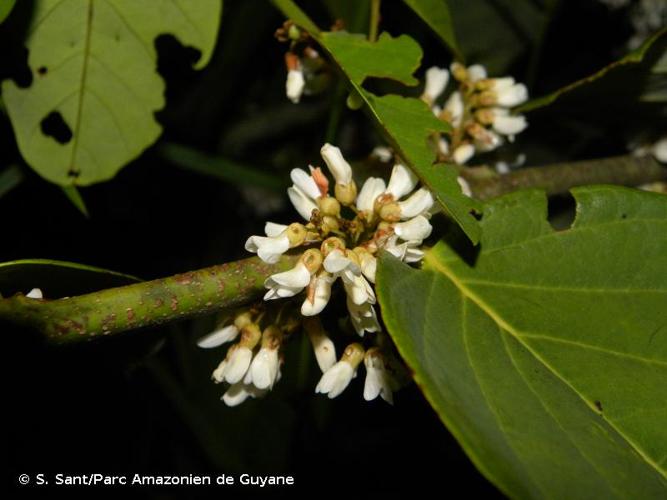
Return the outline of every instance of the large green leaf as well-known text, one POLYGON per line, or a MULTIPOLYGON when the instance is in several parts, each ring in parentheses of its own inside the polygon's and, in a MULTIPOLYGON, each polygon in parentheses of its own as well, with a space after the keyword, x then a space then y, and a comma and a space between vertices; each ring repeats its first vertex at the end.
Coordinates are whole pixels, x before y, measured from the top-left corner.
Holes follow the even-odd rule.
POLYGON ((516 498, 665 498, 667 494, 667 255, 667 197, 623 188, 603 187, 576 188, 577 217, 571 229, 555 232, 546 220, 546 196, 539 192, 518 192, 487 203, 482 221, 483 235, 478 256, 464 259, 444 240, 428 253, 422 270, 413 269, 385 254, 378 271, 378 293, 385 324, 430 402, 479 469, 505 493, 516 498))
MULTIPOLYGON (((458 171, 454 165, 434 165, 435 154, 428 144, 428 139, 435 132, 448 130, 448 124, 435 118, 426 104, 419 99, 394 95, 378 96, 364 89, 362 85, 367 78, 388 78, 412 86, 418 82, 412 75, 420 64, 422 52, 418 44, 410 37, 403 35, 395 38, 386 33, 381 34, 377 42, 371 42, 359 35, 342 32, 322 32, 318 30, 309 33, 326 50, 347 80, 354 94, 360 97, 368 114, 375 120, 396 152, 432 191, 446 212, 451 215, 475 244, 480 238, 479 224, 471 212, 480 208, 476 201, 462 194, 461 189, 456 180, 458 171)), ((295 22, 305 28, 314 24, 291 0, 273 0, 276 5, 295 22)))
POLYGON ((136 157, 159 136, 161 129, 153 114, 164 106, 164 83, 156 71, 157 57, 154 40, 160 34, 172 34, 184 44, 198 47, 203 52, 196 66, 202 68, 209 59, 216 39, 222 4, 222 0, 200 0, 196 2, 181 0, 163 0, 151 2, 138 2, 134 0, 38 0, 26 44, 29 51, 28 64, 34 77, 29 88, 21 88, 11 81, 3 82, 2 93, 22 154, 31 167, 48 180, 63 185, 87 185, 111 178, 127 163, 136 157), (45 119, 64 130, 57 140, 43 131, 45 119))
POLYGON ((403 0, 417 15, 419 15, 426 23, 438 36, 450 50, 457 59, 463 60, 463 56, 459 47, 454 30, 454 24, 447 0, 403 0))

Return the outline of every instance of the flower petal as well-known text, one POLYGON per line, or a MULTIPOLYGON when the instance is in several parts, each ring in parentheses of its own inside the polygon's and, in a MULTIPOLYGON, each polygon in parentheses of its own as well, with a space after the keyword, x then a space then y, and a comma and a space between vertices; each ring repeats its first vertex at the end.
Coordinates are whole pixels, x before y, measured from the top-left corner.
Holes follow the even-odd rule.
POLYGON ((344 158, 340 149, 339 148, 328 143, 326 143, 321 149, 320 153, 326 164, 329 170, 335 179, 336 183, 345 184, 349 184, 352 179, 352 169, 349 163, 344 158))
POLYGON ((427 214, 433 206, 435 202, 433 196, 429 190, 425 188, 420 188, 404 201, 398 203, 401 210, 401 219, 409 219, 420 215, 427 214))
POLYGON ((386 189, 385 181, 381 178, 369 177, 364 183, 358 195, 356 203, 357 209, 361 211, 372 212, 374 207, 374 203, 377 197, 384 192, 386 189))
POLYGON ((411 192, 415 187, 419 179, 405 166, 401 164, 396 164, 393 168, 386 192, 392 194, 396 200, 401 198, 411 192))
POLYGON ((428 237, 432 231, 432 227, 429 221, 423 215, 419 215, 408 221, 394 224, 394 228, 395 234, 405 241, 418 241, 420 242, 428 237))
POLYGON ((309 221, 312 215, 313 210, 318 208, 314 200, 306 195, 306 194, 297 187, 293 186, 293 187, 288 188, 288 196, 295 209, 304 220, 309 221))
POLYGON ((198 340, 197 345, 201 348, 215 348, 225 343, 233 341, 239 335, 239 330, 236 326, 232 324, 214 331, 198 340))
POLYGON ((303 169, 296 168, 291 170, 290 177, 295 186, 302 192, 313 200, 315 200, 321 195, 320 190, 312 176, 303 169))
POLYGON ((280 236, 282 232, 284 232, 288 227, 287 225, 279 224, 271 222, 266 222, 264 230, 265 230, 265 234, 269 237, 273 237, 280 236))

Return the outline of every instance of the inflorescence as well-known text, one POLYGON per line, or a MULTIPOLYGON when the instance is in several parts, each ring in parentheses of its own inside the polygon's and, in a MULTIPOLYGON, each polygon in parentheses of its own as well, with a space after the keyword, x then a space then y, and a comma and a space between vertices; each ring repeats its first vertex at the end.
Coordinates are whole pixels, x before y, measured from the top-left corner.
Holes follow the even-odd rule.
POLYGON ((291 171, 292 186, 287 190, 290 200, 303 220, 286 225, 267 222, 264 236, 251 236, 244 247, 268 263, 276 263, 286 251, 301 251, 297 264, 291 269, 268 277, 265 282, 266 292, 262 306, 239 311, 227 324, 200 340, 199 346, 209 348, 240 339, 228 349, 226 357, 214 371, 212 377, 216 383, 226 382, 231 385, 222 398, 230 407, 239 404, 249 397, 261 397, 281 378, 281 349, 286 339, 301 329, 309 336, 319 366, 323 374, 315 390, 333 399, 346 388, 363 362, 366 369, 364 396, 369 401, 379 395, 389 403, 400 384, 402 368, 393 353, 391 342, 383 332, 376 308, 375 283, 378 251, 385 250, 407 263, 418 263, 423 257, 422 243, 431 234, 432 228, 429 219, 436 209, 431 191, 423 187, 417 188, 418 178, 400 162, 394 166, 388 184, 381 178, 369 177, 358 191, 351 167, 337 147, 326 143, 321 150, 322 157, 335 182, 331 190, 329 180, 320 167, 309 166, 309 171, 296 168, 291 171), (338 359, 335 346, 318 317, 336 294, 337 282, 342 285, 351 328, 360 340, 348 344, 338 359), (270 311, 273 300, 288 299, 287 304, 278 306, 278 312, 270 311))

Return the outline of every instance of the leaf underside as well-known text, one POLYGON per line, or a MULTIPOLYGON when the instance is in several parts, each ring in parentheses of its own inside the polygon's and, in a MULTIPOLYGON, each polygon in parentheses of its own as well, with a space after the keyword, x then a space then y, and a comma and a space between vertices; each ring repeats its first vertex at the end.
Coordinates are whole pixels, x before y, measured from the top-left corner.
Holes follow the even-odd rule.
POLYGON ((667 249, 667 198, 661 195, 605 186, 573 189, 578 204, 576 221, 570 229, 555 233, 546 220, 546 197, 541 192, 518 192, 493 201, 485 206, 480 252, 471 267, 446 242, 440 242, 427 255, 423 270, 414 270, 385 254, 378 272, 378 293, 385 323, 429 401, 480 470, 506 494, 519 498, 664 498, 667 493, 667 249))
POLYGON ((193 3, 183 0, 162 0, 151 2, 139 2, 132 0, 40 0, 35 3, 35 9, 26 44, 29 51, 28 63, 34 79, 29 87, 21 88, 9 80, 2 82, 2 92, 22 155, 33 169, 49 181, 62 185, 86 185, 109 179, 157 139, 161 130, 153 114, 164 106, 164 82, 156 72, 157 54, 153 41, 161 34, 172 34, 184 44, 198 48, 203 52, 195 67, 202 68, 210 57, 216 38, 222 6, 222 0, 201 0, 193 3), (59 123, 60 133, 46 135, 43 129, 47 118, 59 123))

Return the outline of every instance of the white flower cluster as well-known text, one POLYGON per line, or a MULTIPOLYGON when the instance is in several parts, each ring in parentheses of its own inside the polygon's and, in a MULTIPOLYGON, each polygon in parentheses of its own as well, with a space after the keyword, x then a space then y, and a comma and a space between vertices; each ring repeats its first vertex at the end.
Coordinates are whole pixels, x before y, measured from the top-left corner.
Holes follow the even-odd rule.
POLYGON ((436 116, 452 125, 453 131, 449 139, 441 137, 436 145, 439 154, 443 160, 449 160, 459 164, 465 164, 477 153, 493 151, 504 143, 505 138, 512 142, 515 136, 527 127, 525 116, 511 114, 510 109, 526 101, 529 96, 525 85, 516 82, 512 77, 488 78, 486 69, 480 65, 464 66, 458 63, 453 63, 449 71, 443 68, 433 67, 427 69, 425 87, 421 98, 429 105, 436 116), (442 107, 435 102, 445 91, 450 79, 450 73, 458 83, 458 89, 450 93, 442 107))
POLYGON ((310 173, 300 169, 292 169, 291 176, 294 185, 288 189, 288 195, 298 213, 307 221, 307 226, 296 222, 288 226, 268 222, 265 227, 265 236, 251 236, 246 243, 246 249, 259 255, 264 262, 275 263, 281 254, 297 246, 320 243, 319 248, 311 248, 305 251, 293 269, 273 275, 267 279, 265 285, 268 290, 263 299, 270 300, 295 296, 306 289, 306 295, 301 308, 302 316, 318 315, 328 303, 334 282, 340 278, 347 296, 347 305, 353 325, 359 335, 380 330, 374 306, 376 299, 371 283, 375 283, 376 253, 383 248, 406 262, 418 262, 424 254, 419 248, 432 229, 429 218, 435 199, 425 187, 416 190, 417 178, 403 165, 395 164, 388 185, 383 179, 372 177, 366 180, 358 194, 351 167, 337 147, 326 143, 321 150, 322 157, 335 180, 335 198, 328 195, 329 181, 319 168, 310 167, 310 173), (341 219, 341 205, 347 205, 357 215, 353 221, 341 219), (346 239, 342 230, 347 227, 351 232, 346 239), (358 242, 351 248, 347 247, 350 242, 358 242))
MULTIPOLYGON (((398 385, 394 375, 399 369, 385 349, 378 346, 381 328, 375 308, 376 300, 374 289, 378 251, 385 250, 407 263, 419 262, 424 254, 420 247, 432 230, 429 219, 434 210, 434 199, 428 188, 417 188, 418 179, 402 164, 394 165, 389 181, 373 177, 367 179, 358 192, 351 167, 337 147, 325 143, 320 153, 334 180, 333 197, 329 193, 329 180, 319 167, 310 166, 308 171, 296 168, 291 171, 292 186, 287 190, 290 200, 304 221, 285 225, 269 222, 265 226, 265 236, 250 236, 244 247, 268 263, 276 263, 282 254, 293 248, 305 247, 293 269, 266 278, 264 301, 294 297, 304 293, 298 309, 298 320, 308 335, 323 375, 315 391, 335 398, 348 386, 362 361, 366 369, 364 396, 368 401, 380 396, 390 403, 398 385), (360 342, 347 345, 338 361, 334 344, 324 331, 318 317, 331 299, 334 283, 341 281, 352 326, 370 347, 366 350, 360 342), (365 337, 366 331, 377 335, 365 337)), ((280 377, 280 348, 285 337, 290 336, 292 327, 279 326, 280 315, 261 328, 265 320, 246 311, 237 316, 234 321, 200 340, 199 346, 209 348, 241 338, 230 347, 225 358, 212 374, 215 382, 226 382, 231 385, 222 398, 229 405, 236 405, 251 397, 258 397, 270 390, 280 377)))

